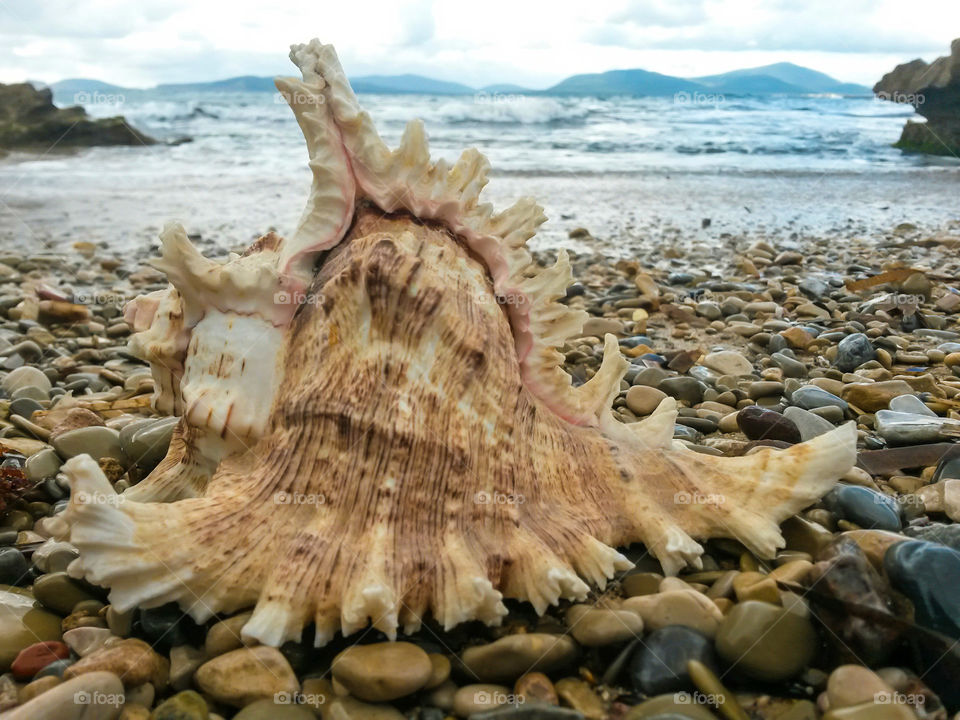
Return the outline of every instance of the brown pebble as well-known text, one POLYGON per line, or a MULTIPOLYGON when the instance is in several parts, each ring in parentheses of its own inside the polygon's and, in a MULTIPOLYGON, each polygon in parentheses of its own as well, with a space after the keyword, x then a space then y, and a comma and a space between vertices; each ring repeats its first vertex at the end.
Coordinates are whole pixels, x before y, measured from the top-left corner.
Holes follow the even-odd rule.
POLYGON ((564 704, 580 712, 588 720, 604 720, 606 716, 606 709, 603 701, 594 691, 588 683, 576 678, 563 678, 556 683, 557 694, 564 704))
POLYGON ((559 701, 557 692, 553 684, 545 674, 537 672, 532 672, 521 676, 514 685, 514 693, 518 699, 523 698, 523 702, 534 701, 553 705, 557 705, 559 701))

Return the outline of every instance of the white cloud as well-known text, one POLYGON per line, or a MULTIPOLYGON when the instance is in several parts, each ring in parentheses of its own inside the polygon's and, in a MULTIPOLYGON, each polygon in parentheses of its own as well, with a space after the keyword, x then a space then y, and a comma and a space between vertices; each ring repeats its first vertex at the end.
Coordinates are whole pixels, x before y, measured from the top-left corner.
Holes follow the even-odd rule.
POLYGON ((316 36, 335 44, 349 74, 413 72, 475 85, 504 81, 541 88, 571 74, 637 66, 669 74, 693 76, 786 60, 824 71, 840 79, 871 84, 897 63, 921 56, 928 60, 946 52, 953 35, 960 34, 960 4, 955 0, 742 0, 515 0, 486 0, 481 6, 438 0, 370 0, 304 3, 300 0, 232 0, 228 5, 219 0, 43 0, 0 0, 0 81, 35 79, 49 82, 67 77, 93 77, 121 85, 146 86, 157 83, 215 79, 243 74, 287 74, 293 70, 286 58, 289 44, 316 36))

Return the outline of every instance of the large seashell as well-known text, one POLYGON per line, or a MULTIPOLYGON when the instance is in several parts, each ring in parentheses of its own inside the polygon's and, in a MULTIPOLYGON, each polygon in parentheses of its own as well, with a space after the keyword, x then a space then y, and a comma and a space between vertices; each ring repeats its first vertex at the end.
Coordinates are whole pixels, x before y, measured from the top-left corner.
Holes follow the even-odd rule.
POLYGON ((315 182, 297 231, 287 240, 271 234, 222 265, 203 258, 178 225, 165 228, 160 261, 172 287, 131 302, 125 315, 138 332, 130 345, 153 367, 156 409, 182 417, 166 458, 147 479, 118 496, 92 459, 82 455, 64 465, 74 493, 57 531, 82 551, 70 571, 111 589, 111 602, 120 610, 177 601, 199 622, 216 613, 256 606, 243 634, 272 645, 299 638, 304 625, 315 622, 317 645, 370 624, 391 636, 416 630, 428 612, 447 628, 471 619, 496 624, 506 612, 502 598, 526 599, 540 612, 562 598, 579 599, 631 564, 614 548, 641 541, 670 574, 698 561, 703 549, 693 538, 734 537, 759 556, 770 557, 784 543, 777 525, 823 495, 856 461, 853 423, 784 451, 768 449, 740 458, 711 457, 672 446, 675 402, 666 399, 652 416, 631 426, 618 422, 610 409, 626 367, 613 335, 606 336, 603 363, 591 381, 574 388, 556 348, 581 329, 585 316, 558 302, 572 278, 564 252, 552 268, 538 269, 525 247, 544 217, 538 205, 526 199, 500 214, 478 201, 488 167, 484 156, 470 149, 452 166, 430 160, 422 124, 411 121, 397 150, 390 152, 357 102, 332 48, 315 41, 291 49, 304 79, 278 80, 304 132, 315 182))

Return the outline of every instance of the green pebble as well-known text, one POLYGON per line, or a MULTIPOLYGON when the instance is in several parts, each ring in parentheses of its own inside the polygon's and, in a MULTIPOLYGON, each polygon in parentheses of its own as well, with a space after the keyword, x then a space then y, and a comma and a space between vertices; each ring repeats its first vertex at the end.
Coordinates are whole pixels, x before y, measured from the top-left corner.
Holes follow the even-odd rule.
POLYGON ((192 690, 185 690, 171 697, 154 709, 150 716, 150 720, 209 720, 209 709, 203 697, 198 693, 192 690))

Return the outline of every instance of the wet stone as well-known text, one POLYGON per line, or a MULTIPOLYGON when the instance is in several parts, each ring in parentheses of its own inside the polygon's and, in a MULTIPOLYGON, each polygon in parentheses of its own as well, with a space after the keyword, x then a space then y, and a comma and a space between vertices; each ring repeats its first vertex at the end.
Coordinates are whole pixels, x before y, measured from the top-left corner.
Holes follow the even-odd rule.
POLYGON ((621 584, 624 596, 630 597, 653 594, 659 592, 659 586, 663 579, 663 576, 657 573, 643 572, 633 572, 626 575, 621 582, 621 584))
POLYGON ((74 407, 68 411, 64 417, 58 422, 52 430, 50 436, 51 442, 59 436, 69 431, 74 430, 93 427, 103 427, 105 422, 95 413, 90 410, 80 407, 74 407))
POLYGON ((587 720, 605 720, 606 714, 604 703, 588 683, 577 678, 563 678, 556 683, 556 692, 564 704, 583 714, 587 720))
POLYGON ((177 603, 169 603, 158 607, 141 610, 139 616, 140 628, 145 638, 154 646, 165 651, 174 646, 187 644, 202 637, 202 631, 190 617, 184 613, 177 603))
POLYGON ((941 544, 950 548, 956 551, 960 551, 960 524, 953 524, 934 523, 924 526, 908 527, 904 528, 903 534, 913 538, 941 544))
POLYGON ((48 690, 60 684, 60 679, 49 676, 32 681, 25 685, 20 691, 18 697, 19 704, 26 703, 48 690))
POLYGON ((368 702, 385 702, 409 695, 425 686, 432 675, 432 665, 426 652, 417 646, 407 642, 394 642, 355 646, 348 648, 335 657, 331 665, 333 678, 349 690, 351 695, 368 702))
POLYGON ((842 518, 855 523, 862 528, 895 531, 899 531, 902 527, 900 506, 895 499, 865 487, 839 484, 825 496, 823 502, 828 508, 842 518))
POLYGON ((3 590, 0 593, 0 671, 7 671, 19 652, 23 649, 37 642, 61 640, 60 617, 34 607, 34 600, 32 595, 24 590, 15 592, 3 590))
POLYGON ((50 399, 50 393, 43 389, 32 385, 28 385, 13 391, 10 395, 10 400, 17 400, 24 399, 35 400, 40 403, 50 399))
POLYGON ((848 404, 839 397, 820 388, 811 385, 807 385, 795 390, 791 395, 790 400, 792 404, 803 409, 809 410, 829 406, 837 407, 844 411, 848 410, 848 404))
POLYGON ((532 705, 507 705, 491 710, 470 715, 470 720, 584 720, 584 715, 573 709, 557 707, 546 705, 530 704, 532 705))
POLYGON ((468 717, 473 718, 477 714, 506 703, 514 696, 509 688, 501 685, 483 683, 467 684, 455 691, 453 702, 453 711, 461 717, 468 717))
POLYGON ((90 455, 97 460, 106 457, 111 457, 120 461, 126 461, 120 445, 118 431, 111 428, 99 426, 92 426, 66 431, 52 440, 53 447, 61 457, 68 458, 85 453, 90 455))
POLYGON ((117 718, 124 703, 124 687, 122 681, 115 674, 107 672, 97 672, 78 677, 51 688, 5 715, 3 720, 113 720, 117 718), (98 698, 100 702, 95 704, 84 699, 98 698))
POLYGON ((889 443, 897 446, 915 444, 932 443, 942 438, 945 419, 937 417, 896 412, 889 410, 880 410, 875 415, 874 425, 877 433, 889 443))
POLYGON ((654 411, 661 401, 667 397, 666 393, 656 388, 644 385, 635 385, 628 389, 625 399, 627 407, 633 412, 640 416, 648 415, 654 411))
POLYGON ((869 338, 860 332, 849 335, 839 342, 837 349, 836 365, 843 373, 852 371, 861 365, 872 360, 876 357, 876 352, 869 338))
POLYGON ((784 410, 784 417, 791 421, 797 428, 800 434, 802 441, 806 441, 830 431, 835 427, 827 420, 799 407, 789 407, 784 410))
POLYGON ((748 388, 748 394, 750 398, 757 399, 767 397, 779 397, 784 392, 784 384, 776 381, 757 381, 750 384, 748 388))
POLYGON ((717 633, 716 640, 716 652, 738 672, 760 680, 775 682, 790 678, 798 674, 812 658, 818 644, 817 635, 809 620, 796 612, 762 601, 748 601, 734 606, 724 618, 717 633))
POLYGON ((514 686, 514 694, 520 702, 542 703, 552 705, 558 705, 559 700, 556 689, 548 677, 542 673, 532 672, 520 677, 514 686))
POLYGON ((913 602, 917 620, 920 624, 960 640, 960 594, 956 591, 960 584, 960 552, 939 544, 920 541, 909 541, 896 544, 888 550, 884 558, 884 566, 893 584, 913 602))
POLYGON ((108 640, 114 636, 109 629, 92 627, 82 627, 64 632, 63 640, 70 649, 80 657, 84 657, 101 648, 108 640))
POLYGON ((66 671, 73 663, 73 659, 62 659, 50 663, 34 677, 37 679, 44 677, 50 677, 63 678, 66 671))
POLYGON ((232 706, 241 707, 261 699, 271 699, 278 693, 292 694, 299 691, 300 686, 295 675, 288 662, 276 648, 265 646, 243 648, 232 651, 208 661, 197 670, 194 680, 198 688, 219 702, 232 706))
POLYGON ((835 709, 847 707, 866 702, 873 702, 884 695, 893 698, 893 689, 871 670, 861 665, 842 665, 834 670, 829 676, 827 688, 827 696, 830 708, 835 709))
POLYGON ((618 342, 621 347, 629 348, 633 348, 641 345, 645 345, 649 347, 653 347, 653 342, 647 335, 635 335, 619 339, 618 342))
POLYGON ((909 384, 901 380, 890 380, 871 383, 853 383, 846 386, 842 394, 844 398, 861 410, 868 412, 875 412, 886 409, 895 398, 906 395, 913 395, 914 391, 909 384))
POLYGON ((95 651, 68 667, 64 673, 64 678, 69 679, 86 673, 102 671, 112 672, 122 677, 128 686, 134 686, 149 682, 155 687, 165 687, 169 677, 169 661, 157 653, 144 641, 131 638, 106 645, 95 651))
POLYGON ((151 422, 140 428, 130 436, 128 442, 124 443, 124 435, 120 436, 121 445, 125 454, 131 461, 144 468, 151 468, 158 464, 167 453, 173 432, 180 418, 172 417, 151 422))
POLYGON ((893 617, 896 605, 889 583, 873 566, 864 552, 854 540, 842 536, 818 553, 818 561, 808 574, 808 582, 821 593, 832 598, 834 602, 817 607, 817 617, 831 630, 826 635, 828 641, 834 648, 834 655, 849 662, 876 664, 885 660, 896 645, 902 631, 895 625, 862 618, 845 611, 847 605, 867 608, 876 615, 893 617))
POLYGON ((737 423, 742 432, 751 440, 767 439, 772 440, 780 440, 791 443, 797 443, 801 441, 800 431, 794 423, 780 413, 755 406, 747 406, 738 412, 736 417, 737 423))
POLYGON ((632 686, 636 692, 650 695, 694 689, 686 666, 690 660, 696 660, 715 669, 716 663, 712 641, 703 634, 684 626, 668 626, 652 632, 637 649, 631 661, 629 673, 632 686))
POLYGON ((29 566, 24 556, 18 549, 9 547, 4 547, 0 549, 0 584, 9 585, 22 585, 32 583, 32 576, 29 571, 29 566))
MULTIPOLYGON (((192 690, 187 690, 177 694, 160 703, 153 711, 150 716, 150 720, 207 720, 209 713, 207 704, 200 694, 192 690)), ((271 699, 270 706, 276 707, 271 699)), ((256 717, 255 714, 247 718, 256 717)), ((279 719, 281 715, 274 715, 279 719)))
POLYGON ((36 453, 27 458, 24 469, 25 475, 31 480, 37 482, 56 475, 62 463, 62 461, 57 454, 52 448, 47 448, 36 453))
POLYGON ((74 581, 64 572, 58 572, 41 576, 34 584, 33 591, 35 596, 44 606, 62 614, 66 615, 72 612, 77 603, 95 598, 74 581))
POLYGON ((936 417, 936 413, 931 410, 917 397, 911 394, 904 394, 891 399, 889 405, 889 409, 896 412, 908 413, 918 415, 923 415, 932 417, 936 417))
POLYGON ((666 370, 658 367, 650 367, 642 370, 634 377, 633 385, 644 385, 653 387, 657 387, 660 383, 670 376, 666 370))
POLYGON ((641 636, 643 629, 643 621, 637 614, 629 611, 594 607, 585 605, 574 605, 567 611, 566 621, 575 640, 582 645, 590 647, 620 644, 641 636))
POLYGON ((749 375, 753 373, 753 369, 752 365, 741 353, 727 350, 710 353, 703 359, 703 365, 721 375, 749 375))
POLYGON ((669 395, 690 405, 698 404, 703 398, 703 394, 705 387, 701 382, 694 378, 690 377, 669 377, 659 382, 658 389, 669 395))
POLYGON ((52 385, 49 379, 42 371, 37 368, 30 366, 22 366, 11 371, 3 380, 0 387, 8 393, 12 393, 21 388, 28 386, 33 386, 41 389, 47 392, 51 389, 52 385))
POLYGON ((788 356, 782 352, 775 352, 770 357, 783 372, 785 377, 792 378, 802 378, 807 376, 807 370, 802 362, 788 356))
POLYGON ((573 661, 577 654, 576 643, 570 637, 541 633, 529 633, 507 636, 488 644, 468 648, 462 652, 462 661, 467 670, 484 682, 514 681, 522 674, 533 671, 548 672, 573 661))
POLYGON ((67 645, 59 641, 47 641, 32 644, 20 651, 11 665, 11 671, 18 680, 29 680, 51 663, 69 657, 70 651, 67 645))
POLYGON ((809 298, 813 300, 819 299, 829 291, 829 285, 818 278, 812 277, 807 277, 798 282, 798 289, 809 298))
POLYGON ((9 408, 10 415, 17 415, 29 419, 35 411, 39 411, 44 409, 40 403, 30 398, 20 398, 11 402, 9 408))
POLYGON ((692 589, 676 589, 627 599, 623 603, 622 608, 638 613, 643 620, 646 629, 655 630, 671 625, 682 625, 696 630, 712 638, 723 616, 719 609, 711 599, 692 589))
POLYGON ((716 720, 717 716, 708 708, 694 702, 694 697, 689 693, 682 692, 660 695, 647 700, 632 708, 625 716, 623 720, 716 720))
MULTIPOLYGON (((232 720, 314 720, 315 716, 311 711, 301 706, 290 704, 279 704, 273 699, 262 699, 247 706, 234 716, 232 720)), ((339 712, 335 717, 351 720, 355 717, 360 718, 341 707, 339 712)), ((193 720, 193 716, 170 716, 170 720, 193 720)), ((204 719, 209 716, 205 714, 195 716, 204 719)), ((378 720, 375 715, 369 715, 370 720, 378 720)), ((151 716, 151 720, 161 720, 152 716, 151 716)))

